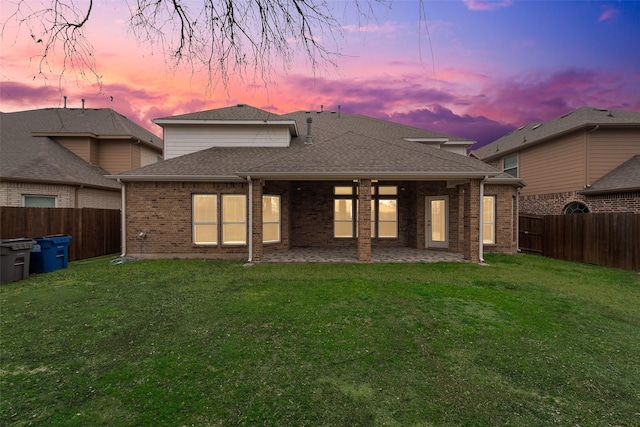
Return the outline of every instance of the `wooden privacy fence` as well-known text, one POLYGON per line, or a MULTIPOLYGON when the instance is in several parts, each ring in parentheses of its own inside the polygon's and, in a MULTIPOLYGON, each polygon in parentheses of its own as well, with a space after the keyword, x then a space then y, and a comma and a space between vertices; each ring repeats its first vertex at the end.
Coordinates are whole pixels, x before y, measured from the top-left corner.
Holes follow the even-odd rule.
POLYGON ((585 214, 533 216, 521 215, 519 219, 519 246, 522 251, 559 259, 599 265, 630 270, 640 271, 640 214, 628 213, 589 213, 585 214))
POLYGON ((62 234, 72 236, 69 245, 69 261, 73 261, 105 255, 119 253, 121 238, 121 217, 120 210, 83 208, 37 208, 15 207, 0 207, 0 237, 4 239, 23 238, 33 238, 51 235, 62 234))

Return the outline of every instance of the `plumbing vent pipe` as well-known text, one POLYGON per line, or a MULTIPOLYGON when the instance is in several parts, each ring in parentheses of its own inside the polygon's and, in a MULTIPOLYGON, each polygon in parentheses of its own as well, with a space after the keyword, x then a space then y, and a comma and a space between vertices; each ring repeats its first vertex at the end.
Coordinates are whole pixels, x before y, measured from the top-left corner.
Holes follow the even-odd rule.
POLYGON ((312 119, 311 117, 307 117, 306 119, 307 127, 307 133, 305 141, 305 144, 312 144, 312 140, 311 129, 312 119))

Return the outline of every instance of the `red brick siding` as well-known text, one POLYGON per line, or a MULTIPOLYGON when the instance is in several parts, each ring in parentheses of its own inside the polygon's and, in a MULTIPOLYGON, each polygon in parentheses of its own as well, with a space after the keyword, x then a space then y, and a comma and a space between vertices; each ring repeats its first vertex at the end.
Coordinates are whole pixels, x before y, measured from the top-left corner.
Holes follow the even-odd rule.
MULTIPOLYGON (((126 183, 126 248, 129 255, 151 258, 188 257, 244 259, 248 258, 248 246, 197 245, 193 244, 192 225, 192 194, 247 194, 247 183, 177 183, 173 182, 139 183, 126 183), (139 237, 140 232, 147 233, 144 239, 139 237)), ((220 210, 220 198, 217 206, 220 210)))
POLYGON ((564 214, 565 207, 572 202, 578 201, 583 203, 589 208, 590 212, 596 213, 607 212, 627 212, 640 213, 640 192, 631 192, 616 194, 608 194, 591 196, 578 194, 575 192, 566 192, 564 193, 558 193, 539 195, 525 196, 520 198, 520 213, 524 214, 543 215, 559 215, 564 214))
POLYGON ((517 222, 518 216, 516 204, 517 190, 515 187, 503 185, 485 185, 484 192, 485 196, 496 196, 496 203, 495 244, 486 244, 482 247, 485 253, 515 253, 517 250, 517 222))
POLYGON ((371 261, 371 245, 372 241, 371 234, 371 204, 372 200, 371 195, 371 179, 364 179, 359 181, 358 202, 359 200, 358 221, 358 236, 357 240, 358 248, 358 261, 371 261))

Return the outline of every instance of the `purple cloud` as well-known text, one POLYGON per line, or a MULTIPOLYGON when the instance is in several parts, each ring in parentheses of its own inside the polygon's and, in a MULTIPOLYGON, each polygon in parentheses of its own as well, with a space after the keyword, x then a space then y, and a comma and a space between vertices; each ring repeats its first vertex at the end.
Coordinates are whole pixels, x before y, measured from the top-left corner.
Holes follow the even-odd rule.
POLYGON ((603 6, 603 10, 601 14, 598 19, 598 22, 606 22, 614 20, 620 14, 620 10, 612 7, 613 6, 606 5, 608 6, 603 6))
POLYGON ((463 1, 469 10, 480 11, 491 11, 510 6, 512 4, 512 0, 463 0, 463 1))

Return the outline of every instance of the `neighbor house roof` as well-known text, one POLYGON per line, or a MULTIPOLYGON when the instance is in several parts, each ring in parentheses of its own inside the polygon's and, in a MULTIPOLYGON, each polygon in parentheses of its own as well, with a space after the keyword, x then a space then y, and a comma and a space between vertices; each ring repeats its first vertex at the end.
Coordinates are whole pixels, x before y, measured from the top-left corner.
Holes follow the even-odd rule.
MULTIPOLYGON (((435 148, 415 141, 435 138, 456 141, 465 140, 438 133, 363 116, 330 112, 312 113, 302 111, 289 114, 279 115, 244 105, 156 120, 165 123, 178 123, 180 119, 195 119, 224 121, 233 120, 244 121, 251 117, 267 117, 271 121, 293 121, 302 132, 293 136, 289 147, 215 147, 167 160, 112 176, 126 181, 187 180, 240 180, 248 176, 267 179, 307 179, 311 180, 364 178, 425 179, 449 179, 497 177, 505 178, 500 171, 476 159, 435 148), (309 139, 307 133, 307 117, 312 118, 309 139)), ((511 183, 522 182, 510 176, 511 183)))
POLYGON ((590 107, 583 107, 543 123, 535 122, 523 126, 487 145, 471 151, 470 155, 486 161, 506 155, 548 140, 577 130, 582 128, 600 126, 633 127, 640 127, 640 112, 596 108, 590 107))
POLYGON ((640 154, 632 157, 627 161, 599 179, 588 188, 578 192, 585 195, 590 195, 636 191, 640 191, 640 154))
POLYGON ((110 109, 42 109, 8 113, 0 113, 1 140, 0 163, 0 179, 7 181, 38 182, 71 185, 81 185, 107 189, 120 189, 119 184, 104 177, 107 173, 104 169, 91 165, 69 150, 52 140, 49 136, 74 135, 85 135, 111 138, 120 137, 135 138, 162 150, 162 140, 110 109))
POLYGON ((216 124, 237 124, 250 125, 281 124, 288 125, 290 129, 291 134, 297 136, 298 134, 297 124, 294 120, 285 118, 277 114, 273 113, 244 104, 238 104, 235 106, 209 110, 161 118, 154 119, 153 122, 161 126, 169 124, 199 124, 203 125, 216 124))
POLYGON ((131 139, 157 150, 163 150, 162 139, 124 116, 109 108, 94 109, 86 108, 49 108, 18 112, 6 114, 19 114, 30 119, 30 131, 36 136, 63 136, 86 135, 98 138, 111 139, 131 139))

